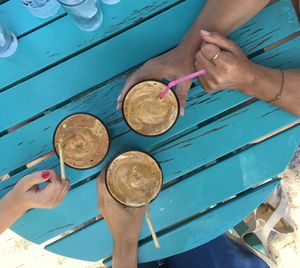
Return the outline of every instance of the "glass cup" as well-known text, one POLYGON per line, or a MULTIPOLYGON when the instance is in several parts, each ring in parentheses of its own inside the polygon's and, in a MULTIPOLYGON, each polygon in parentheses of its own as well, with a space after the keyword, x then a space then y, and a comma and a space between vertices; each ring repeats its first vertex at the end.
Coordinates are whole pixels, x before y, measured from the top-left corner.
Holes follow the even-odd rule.
POLYGON ((78 114, 73 114, 62 120, 57 127, 54 133, 53 139, 53 143, 56 153, 59 158, 59 144, 61 144, 63 152, 65 164, 70 167, 77 169, 86 169, 94 167, 100 163, 104 159, 108 152, 110 145, 110 139, 108 130, 101 120, 93 115, 85 113, 76 113, 78 114))
POLYGON ((113 5, 118 3, 122 0, 102 0, 102 2, 109 5, 113 5))
POLYGON ((5 27, 1 26, 0 27, 0 58, 4 58, 8 57, 12 55, 16 52, 18 43, 17 44, 17 39, 15 35, 5 27))
POLYGON ((163 178, 162 170, 156 160, 146 153, 137 151, 128 151, 118 156, 111 162, 106 171, 106 177, 105 179, 107 188, 112 197, 120 203, 129 207, 141 207, 149 203, 157 197, 161 189, 163 178))
POLYGON ((69 15, 73 17, 73 18, 76 22, 79 28, 85 31, 93 31, 100 27, 103 21, 103 14, 99 4, 98 0, 58 0, 58 1, 64 8, 69 15))
POLYGON ((167 85, 159 81, 151 80, 147 80, 134 85, 126 94, 123 101, 122 110, 125 121, 131 129, 139 134, 146 136, 157 136, 166 132, 172 128, 178 118, 179 112, 179 102, 175 93, 170 89, 163 99, 159 99, 161 93, 167 85))

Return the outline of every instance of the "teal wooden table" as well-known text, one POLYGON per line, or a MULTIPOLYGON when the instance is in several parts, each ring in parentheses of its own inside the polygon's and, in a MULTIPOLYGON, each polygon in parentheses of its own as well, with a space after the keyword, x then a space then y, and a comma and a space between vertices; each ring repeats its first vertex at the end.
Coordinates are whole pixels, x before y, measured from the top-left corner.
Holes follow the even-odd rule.
MULTIPOLYGON (((29 240, 42 245, 48 250, 66 256, 92 261, 103 259, 112 253, 112 240, 108 227, 98 211, 95 178, 112 157, 125 150, 140 149, 149 152, 159 161, 165 176, 163 190, 151 206, 151 213, 161 246, 159 250, 155 250, 145 223, 140 234, 139 261, 143 262, 162 258, 194 248, 218 236, 239 222, 264 200, 278 184, 276 177, 287 165, 300 138, 299 118, 268 104, 231 90, 207 95, 195 81, 189 95, 185 116, 178 121, 173 129, 164 135, 153 138, 142 137, 129 130, 122 118, 121 112, 115 110, 116 100, 130 71, 150 58, 167 51, 178 43, 206 2, 199 0, 168 0, 160 1, 148 0, 122 1, 116 6, 103 6, 105 16, 103 25, 99 30, 89 33, 80 31, 62 9, 56 17, 44 21, 31 16, 22 6, 19 0, 10 0, 0 5, 0 23, 9 27, 19 38, 18 52, 10 58, 0 60, 0 175, 2 179, 0 190, 1 197, 8 192, 21 177, 37 170, 54 168, 59 171, 59 162, 53 151, 52 136, 58 122, 67 115, 77 112, 88 112, 99 116, 109 127, 112 137, 111 151, 103 164, 89 170, 79 171, 68 168, 67 172, 72 184, 70 192, 62 204, 51 210, 33 209, 12 226, 12 230, 29 240)), ((283 44, 271 48, 273 43, 300 31, 299 22, 289 0, 279 0, 270 5, 248 23, 230 35, 253 61, 272 67, 291 68, 300 67, 300 36, 296 35, 283 44)))

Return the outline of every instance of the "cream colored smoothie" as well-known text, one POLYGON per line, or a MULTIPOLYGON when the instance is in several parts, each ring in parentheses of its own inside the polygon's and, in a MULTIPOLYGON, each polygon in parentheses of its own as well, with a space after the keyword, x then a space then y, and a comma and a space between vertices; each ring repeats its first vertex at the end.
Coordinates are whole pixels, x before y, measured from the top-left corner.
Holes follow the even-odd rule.
POLYGON ((130 151, 120 155, 113 160, 107 169, 106 180, 107 187, 110 193, 116 200, 125 205, 131 207, 140 207, 145 205, 156 197, 160 191, 163 179, 162 172, 156 161, 150 156, 145 153, 136 151, 130 151))
POLYGON ((150 80, 139 83, 132 87, 125 97, 123 103, 123 115, 128 125, 137 133, 148 136, 154 136, 159 135, 169 130, 174 124, 178 118, 179 110, 178 101, 174 93, 171 89, 162 100, 160 97, 161 92, 165 89, 166 85, 160 82, 150 80))
POLYGON ((107 154, 110 142, 108 131, 102 122, 97 118, 91 115, 81 113, 83 114, 75 114, 68 117, 61 122, 57 128, 54 135, 54 145, 57 153, 59 151, 58 145, 60 142, 63 150, 65 163, 71 167, 79 169, 87 169, 95 166, 101 162, 107 154))

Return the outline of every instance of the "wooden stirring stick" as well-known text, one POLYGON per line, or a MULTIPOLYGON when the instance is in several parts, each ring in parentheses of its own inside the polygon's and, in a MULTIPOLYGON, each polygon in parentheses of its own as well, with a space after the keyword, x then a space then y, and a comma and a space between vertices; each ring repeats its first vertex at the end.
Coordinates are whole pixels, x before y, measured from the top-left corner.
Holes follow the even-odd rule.
POLYGON ((58 144, 59 151, 60 165, 61 173, 61 177, 64 181, 66 178, 65 168, 64 159, 62 145, 61 143, 58 144))
POLYGON ((154 244, 156 249, 160 248, 160 245, 155 232, 150 218, 150 215, 149 202, 147 202, 145 208, 146 217, 146 221, 148 225, 151 235, 153 239, 154 244))

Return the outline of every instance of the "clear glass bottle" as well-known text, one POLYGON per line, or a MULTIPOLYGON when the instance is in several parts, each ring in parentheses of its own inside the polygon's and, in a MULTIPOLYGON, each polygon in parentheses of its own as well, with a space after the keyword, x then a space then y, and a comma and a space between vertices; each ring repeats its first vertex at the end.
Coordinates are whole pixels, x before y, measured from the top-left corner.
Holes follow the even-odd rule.
POLYGON ((102 2, 109 5, 113 5, 118 3, 122 0, 102 0, 102 2))
POLYGON ((2 26, 0 26, 0 58, 5 58, 10 56, 14 54, 17 49, 17 39, 15 35, 10 31, 6 28, 2 26))
POLYGON ((76 22, 79 28, 85 31, 93 31, 99 28, 103 21, 103 14, 99 4, 98 0, 58 0, 60 3, 64 8, 69 15, 73 17, 73 18, 76 22))
POLYGON ((23 3, 32 15, 33 15, 40 18, 45 19, 55 15, 59 9, 60 8, 60 4, 55 0, 22 0, 23 3))

